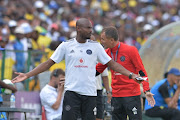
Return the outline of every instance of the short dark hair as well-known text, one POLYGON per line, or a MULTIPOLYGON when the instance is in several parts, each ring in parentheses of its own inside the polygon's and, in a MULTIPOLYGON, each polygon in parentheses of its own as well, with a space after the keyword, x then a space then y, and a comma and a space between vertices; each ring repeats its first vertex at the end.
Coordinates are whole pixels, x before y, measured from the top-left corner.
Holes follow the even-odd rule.
POLYGON ((51 74, 51 79, 52 77, 52 76, 57 77, 60 75, 64 75, 65 77, 65 73, 64 70, 63 70, 59 68, 60 69, 55 69, 51 74))
POLYGON ((116 41, 120 40, 119 39, 119 37, 117 29, 113 26, 108 26, 110 27, 106 27, 102 30, 102 34, 104 32, 106 36, 106 37, 111 38, 112 38, 116 41))

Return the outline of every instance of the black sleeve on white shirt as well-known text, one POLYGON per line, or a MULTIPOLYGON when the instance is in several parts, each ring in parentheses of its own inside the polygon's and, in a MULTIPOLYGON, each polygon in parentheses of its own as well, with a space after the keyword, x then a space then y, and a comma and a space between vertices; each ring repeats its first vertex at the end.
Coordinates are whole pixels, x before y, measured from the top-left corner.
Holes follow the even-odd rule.
POLYGON ((166 82, 160 86, 158 90, 164 99, 167 98, 171 97, 169 95, 167 83, 166 82))
POLYGON ((96 69, 96 75, 94 76, 98 76, 100 74, 96 69))

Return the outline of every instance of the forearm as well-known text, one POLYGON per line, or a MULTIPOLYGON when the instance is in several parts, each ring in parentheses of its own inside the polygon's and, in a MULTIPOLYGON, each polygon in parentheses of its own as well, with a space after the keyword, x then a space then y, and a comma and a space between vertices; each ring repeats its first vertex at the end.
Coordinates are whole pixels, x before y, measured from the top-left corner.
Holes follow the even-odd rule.
POLYGON ((103 80, 104 86, 106 90, 106 91, 110 91, 109 82, 109 81, 107 76, 103 76, 102 78, 103 80))
POLYGON ((175 93, 168 105, 168 107, 172 107, 171 108, 174 106, 178 106, 175 104, 177 104, 179 97, 180 92, 180 88, 178 88, 175 93))
POLYGON ((47 70, 55 63, 50 59, 45 62, 41 64, 35 68, 31 71, 25 74, 29 77, 27 78, 34 76, 47 70))
POLYGON ((52 108, 56 110, 58 109, 61 103, 62 96, 63 92, 59 92, 58 95, 56 102, 52 105, 52 108))
POLYGON ((145 81, 142 82, 143 88, 143 92, 150 90, 149 86, 149 82, 145 81))
POLYGON ((17 92, 17 89, 11 85, 7 85, 9 86, 7 88, 11 90, 12 90, 13 93, 17 92))
POLYGON ((12 90, 12 92, 16 92, 18 90, 16 88, 11 85, 5 84, 4 82, 0 81, 0 85, 2 88, 6 88, 12 90))
POLYGON ((124 75, 129 77, 129 76, 131 72, 125 68, 120 64, 116 62, 113 60, 110 61, 106 64, 110 67, 109 68, 124 75))

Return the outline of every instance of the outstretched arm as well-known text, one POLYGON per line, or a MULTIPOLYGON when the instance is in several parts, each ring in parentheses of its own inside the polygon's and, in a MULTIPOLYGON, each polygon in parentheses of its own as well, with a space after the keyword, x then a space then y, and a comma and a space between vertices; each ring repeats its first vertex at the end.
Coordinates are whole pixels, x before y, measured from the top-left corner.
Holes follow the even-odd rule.
MULTIPOLYGON (((131 72, 125 68, 120 64, 114 61, 115 60, 110 60, 107 64, 109 67, 111 69, 124 75, 129 77, 129 76, 131 72)), ((131 78, 137 81, 136 78, 136 77, 140 77, 138 76, 140 75, 132 74, 131 78)))
POLYGON ((21 73, 15 72, 15 74, 19 75, 13 79, 12 80, 13 84, 14 83, 26 80, 28 78, 34 76, 47 70, 54 64, 56 63, 52 60, 50 59, 47 60, 47 61, 41 64, 29 72, 27 73, 21 73))

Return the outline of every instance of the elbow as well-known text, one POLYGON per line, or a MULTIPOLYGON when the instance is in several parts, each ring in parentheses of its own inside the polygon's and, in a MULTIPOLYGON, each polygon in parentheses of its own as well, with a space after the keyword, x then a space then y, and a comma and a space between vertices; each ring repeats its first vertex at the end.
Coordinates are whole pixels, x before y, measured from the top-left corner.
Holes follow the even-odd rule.
POLYGON ((53 106, 51 107, 55 110, 58 110, 59 106, 53 106))

